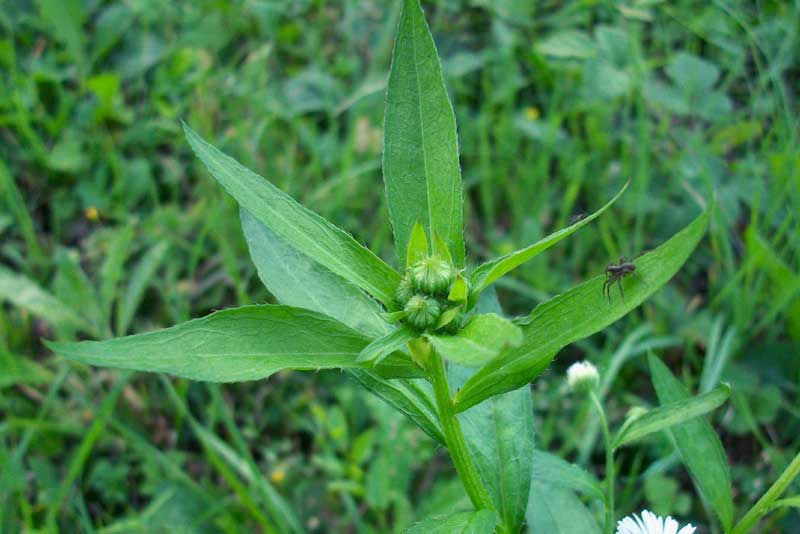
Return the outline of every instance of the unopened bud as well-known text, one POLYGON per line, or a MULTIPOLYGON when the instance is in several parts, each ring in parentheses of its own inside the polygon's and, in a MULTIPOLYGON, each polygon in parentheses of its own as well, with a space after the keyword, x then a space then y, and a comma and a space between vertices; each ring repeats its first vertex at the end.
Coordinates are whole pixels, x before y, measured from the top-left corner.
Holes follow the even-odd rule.
POLYGON ((599 382, 599 374, 597 369, 593 364, 583 361, 574 363, 567 369, 567 378, 569 387, 575 392, 580 393, 588 393, 596 389, 599 382))
POLYGON ((425 330, 434 326, 437 322, 441 313, 441 307, 439 303, 436 299, 420 295, 414 295, 407 302, 404 309, 406 313, 406 319, 409 324, 414 327, 421 330, 425 330))
POLYGON ((447 294, 456 276, 456 272, 452 265, 446 261, 434 256, 429 256, 412 265, 410 269, 411 279, 416 289, 429 295, 440 294, 447 294))

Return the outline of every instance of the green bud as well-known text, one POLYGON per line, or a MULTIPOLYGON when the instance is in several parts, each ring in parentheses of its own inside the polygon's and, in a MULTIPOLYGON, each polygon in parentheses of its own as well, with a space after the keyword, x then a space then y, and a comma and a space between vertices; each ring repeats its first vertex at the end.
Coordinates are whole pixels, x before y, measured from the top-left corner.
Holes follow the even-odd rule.
POLYGON ((421 330, 425 330, 435 326, 441 313, 441 306, 437 300, 423 295, 414 295, 408 301, 405 306, 406 320, 411 326, 421 330))
POLYGON ((456 272, 452 265, 446 261, 434 256, 429 256, 412 265, 410 269, 411 279, 416 289, 429 295, 440 294, 447 294, 456 276, 456 272))
POLYGON ((397 303, 401 306, 405 306, 408 301, 414 296, 414 288, 412 283, 408 275, 407 275, 402 278, 395 291, 395 299, 397 303))

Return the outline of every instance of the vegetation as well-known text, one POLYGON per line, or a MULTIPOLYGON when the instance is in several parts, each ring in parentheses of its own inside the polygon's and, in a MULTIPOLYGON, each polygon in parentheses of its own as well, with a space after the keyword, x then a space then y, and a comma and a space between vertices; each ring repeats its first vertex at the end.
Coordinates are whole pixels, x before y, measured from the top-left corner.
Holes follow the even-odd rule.
POLYGON ((797 7, 782 3, 639 3, 606 5, 442 2, 425 6, 458 122, 461 180, 447 91, 429 76, 437 62, 422 14, 412 0, 388 10, 368 3, 116 4, 41 1, 0 7, 2 79, 0 105, 0 230, 3 236, 0 296, 9 304, 0 310, 0 529, 138 532, 175 527, 193 531, 431 531, 427 518, 446 530, 469 523, 474 532, 507 531, 590 532, 643 508, 692 520, 704 532, 788 532, 797 520, 792 482, 800 466, 796 411, 800 325, 797 116, 791 81, 797 74, 797 7), (278 373, 267 380, 226 385, 90 367, 72 360, 216 381, 252 380, 289 368, 349 367, 348 373, 278 373), (563 370, 574 360, 590 360, 600 369, 596 384, 570 395, 563 370), (604 291, 604 271, 622 255, 634 258, 635 272, 604 291), (191 338, 192 327, 207 336, 243 328, 234 344, 265 359, 230 358, 231 339, 191 338), (43 340, 107 339, 179 324, 184 326, 115 341, 51 344, 65 359, 47 350, 43 340), (325 362, 292 360, 300 346, 312 357, 333 344, 341 345, 325 362), (434 135, 409 123, 409 103, 436 127, 434 135), (245 210, 215 185, 190 154, 189 145, 245 210), (427 175, 427 208, 408 172, 427 175), (396 29, 398 36, 383 123, 385 83, 396 29), (222 154, 214 145, 271 180, 275 189, 222 154), (383 303, 383 317, 376 301, 337 282, 344 277, 383 303), (430 378, 436 395, 428 397, 416 376, 430 378), (209 349, 201 366, 191 359, 199 345, 209 349), (321 217, 285 201, 287 192, 321 217), (202 134, 187 129, 188 144, 182 140, 181 118, 202 134), (397 292, 404 266, 408 293, 397 292), (434 165, 415 159, 421 146, 434 165), (314 310, 257 305, 268 301, 314 310), (332 220, 356 238, 323 225, 332 220))

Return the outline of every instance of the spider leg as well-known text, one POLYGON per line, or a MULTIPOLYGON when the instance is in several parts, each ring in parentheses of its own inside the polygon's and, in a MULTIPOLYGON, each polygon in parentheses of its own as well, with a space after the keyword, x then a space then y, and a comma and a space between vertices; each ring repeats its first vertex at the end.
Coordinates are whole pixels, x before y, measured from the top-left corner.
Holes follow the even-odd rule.
POLYGON ((624 292, 622 286, 622 276, 621 276, 617 278, 617 283, 619 291, 623 301, 624 303, 624 292))

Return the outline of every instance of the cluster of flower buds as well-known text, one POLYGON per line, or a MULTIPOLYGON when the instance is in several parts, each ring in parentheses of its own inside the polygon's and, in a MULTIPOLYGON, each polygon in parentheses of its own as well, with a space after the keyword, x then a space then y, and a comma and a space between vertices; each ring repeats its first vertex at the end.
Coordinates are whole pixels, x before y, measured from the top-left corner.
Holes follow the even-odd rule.
POLYGON ((449 262, 436 256, 426 256, 408 267, 395 293, 396 302, 403 308, 403 317, 406 323, 416 329, 423 331, 431 331, 440 328, 457 329, 461 319, 461 303, 451 301, 449 297, 454 284, 458 278, 464 283, 457 269, 449 262))

